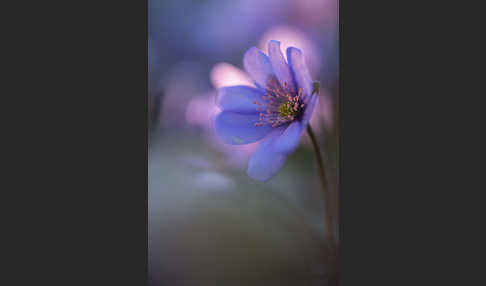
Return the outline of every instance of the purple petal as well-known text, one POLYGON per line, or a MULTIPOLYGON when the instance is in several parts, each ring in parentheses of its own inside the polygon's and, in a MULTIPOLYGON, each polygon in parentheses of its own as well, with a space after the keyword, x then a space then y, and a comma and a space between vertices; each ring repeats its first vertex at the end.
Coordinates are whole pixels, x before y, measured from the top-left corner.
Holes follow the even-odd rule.
POLYGON ((268 44, 268 53, 271 64, 275 74, 282 86, 284 82, 287 84, 289 91, 293 93, 296 91, 294 83, 290 69, 288 65, 285 60, 280 48, 280 41, 271 40, 268 44))
POLYGON ((311 95, 310 98, 309 102, 306 108, 302 117, 302 126, 306 126, 306 125, 310 119, 311 119, 314 108, 318 102, 319 96, 318 94, 313 94, 315 95, 311 95))
POLYGON ((276 140, 275 145, 276 150, 285 154, 287 154, 294 151, 297 146, 303 129, 303 125, 298 121, 294 121, 287 127, 280 137, 276 140))
POLYGON ((269 179, 277 173, 281 169, 284 164, 286 159, 286 155, 276 150, 275 145, 276 140, 279 138, 283 131, 283 127, 275 129, 263 139, 254 152, 250 158, 248 166, 247 174, 253 179, 260 181, 264 181, 269 179))
POLYGON ((257 113, 257 105, 253 102, 262 102, 262 96, 265 94, 261 92, 263 91, 247 86, 231 86, 227 87, 223 87, 219 89, 216 100, 216 104, 224 111, 231 111, 239 113, 257 113))
POLYGON ((302 53, 300 50, 294 47, 289 47, 287 50, 287 57, 292 74, 297 88, 303 88, 304 102, 308 104, 309 97, 312 91, 312 81, 302 53))
POLYGON ((226 143, 234 145, 247 144, 260 140, 271 131, 274 129, 269 123, 263 126, 254 126, 255 123, 259 122, 259 114, 242 114, 223 111, 216 116, 215 123, 215 130, 219 137, 226 143))
POLYGON ((267 83, 271 78, 276 78, 269 58, 261 51, 257 47, 252 47, 244 54, 243 62, 245 69, 250 76, 257 85, 266 89, 267 83))

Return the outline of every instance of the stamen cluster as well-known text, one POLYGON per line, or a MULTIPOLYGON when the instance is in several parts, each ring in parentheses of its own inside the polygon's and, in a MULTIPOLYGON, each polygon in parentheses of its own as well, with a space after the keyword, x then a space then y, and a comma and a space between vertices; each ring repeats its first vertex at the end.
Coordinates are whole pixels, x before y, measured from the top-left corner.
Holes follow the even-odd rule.
POLYGON ((296 93, 290 91, 286 82, 284 82, 282 88, 275 79, 268 84, 265 95, 262 96, 263 102, 254 101, 253 103, 257 105, 257 110, 260 111, 259 118, 259 122, 255 123, 255 126, 263 126, 266 124, 272 124, 272 127, 277 127, 283 124, 291 122, 301 115, 304 107, 305 106, 302 99, 302 90, 300 87, 296 93))

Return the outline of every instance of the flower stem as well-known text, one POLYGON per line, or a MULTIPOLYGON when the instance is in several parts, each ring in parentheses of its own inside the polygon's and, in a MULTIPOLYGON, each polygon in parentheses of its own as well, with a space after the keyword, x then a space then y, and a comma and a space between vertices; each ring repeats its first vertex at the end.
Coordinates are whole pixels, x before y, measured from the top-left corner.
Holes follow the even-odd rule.
POLYGON ((325 224, 326 224, 328 240, 329 248, 329 278, 335 282, 330 284, 336 283, 337 279, 337 273, 338 269, 337 260, 338 259, 335 238, 333 228, 330 197, 327 185, 327 182, 324 170, 324 162, 322 158, 320 148, 318 144, 315 136, 310 124, 307 124, 307 131, 312 142, 314 149, 318 166, 324 200, 325 224))
POLYGON ((330 209, 330 198, 329 193, 327 187, 327 182, 324 170, 324 165, 321 154, 320 148, 317 142, 313 131, 309 123, 307 126, 307 131, 311 139, 315 152, 318 165, 320 178, 322 186, 322 190, 324 198, 325 215, 327 230, 328 235, 332 238, 334 237, 332 229, 333 229, 332 225, 332 221, 330 209))

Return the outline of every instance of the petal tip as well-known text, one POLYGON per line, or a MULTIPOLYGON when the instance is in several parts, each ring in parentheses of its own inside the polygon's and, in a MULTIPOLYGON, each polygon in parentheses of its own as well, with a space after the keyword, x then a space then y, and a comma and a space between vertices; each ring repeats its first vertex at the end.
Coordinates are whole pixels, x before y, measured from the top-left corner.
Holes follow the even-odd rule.
POLYGON ((267 181, 275 175, 273 174, 268 174, 257 172, 254 171, 252 167, 251 169, 248 165, 247 174, 251 179, 258 181, 263 182, 267 181))
POLYGON ((247 57, 248 56, 254 53, 256 53, 263 52, 255 46, 253 46, 249 48, 245 53, 243 58, 244 62, 247 57))
POLYGON ((280 47, 280 43, 281 45, 280 41, 276 40, 270 40, 268 43, 268 47, 269 49, 271 45, 275 45, 279 47, 280 47))
POLYGON ((302 51, 299 49, 295 47, 291 46, 292 47, 288 47, 286 51, 287 55, 288 60, 289 59, 291 54, 295 53, 297 55, 302 56, 302 51))
POLYGON ((270 57, 271 57, 273 52, 274 53, 280 52, 280 42, 276 40, 270 40, 268 43, 267 48, 267 52, 270 57))
POLYGON ((255 150, 255 151, 251 156, 248 162, 248 166, 247 173, 249 177, 255 180, 260 181, 264 181, 268 180, 277 174, 281 169, 286 161, 287 155, 277 151, 275 147, 275 143, 281 134, 282 130, 280 129, 274 130, 262 140, 255 150))

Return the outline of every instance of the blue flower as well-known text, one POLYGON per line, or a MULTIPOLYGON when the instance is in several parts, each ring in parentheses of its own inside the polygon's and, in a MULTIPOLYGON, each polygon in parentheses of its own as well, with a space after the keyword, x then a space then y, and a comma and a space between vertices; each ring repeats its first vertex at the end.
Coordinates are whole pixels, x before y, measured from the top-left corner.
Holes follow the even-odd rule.
POLYGON ((284 164, 287 156, 296 149, 301 135, 311 117, 314 107, 318 100, 318 96, 313 93, 313 85, 302 52, 294 47, 290 47, 286 50, 288 62, 287 63, 280 49, 280 42, 271 40, 268 44, 268 56, 255 47, 250 48, 244 56, 243 63, 246 70, 255 83, 256 87, 244 86, 231 86, 219 88, 216 103, 222 111, 216 117, 214 122, 216 133, 226 143, 235 145, 251 143, 261 141, 250 158, 247 172, 250 177, 256 180, 263 181, 268 180, 278 172, 284 164))

